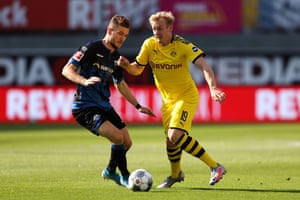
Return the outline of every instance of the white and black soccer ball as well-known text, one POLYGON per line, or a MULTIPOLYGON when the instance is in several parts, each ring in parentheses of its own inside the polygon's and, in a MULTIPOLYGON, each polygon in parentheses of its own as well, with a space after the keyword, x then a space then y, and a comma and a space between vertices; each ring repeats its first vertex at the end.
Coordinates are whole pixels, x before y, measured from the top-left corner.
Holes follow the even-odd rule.
POLYGON ((149 171, 148 171, 144 169, 137 169, 131 173, 128 180, 128 187, 130 190, 137 191, 149 191, 151 188, 153 183, 153 179, 152 176, 149 171))

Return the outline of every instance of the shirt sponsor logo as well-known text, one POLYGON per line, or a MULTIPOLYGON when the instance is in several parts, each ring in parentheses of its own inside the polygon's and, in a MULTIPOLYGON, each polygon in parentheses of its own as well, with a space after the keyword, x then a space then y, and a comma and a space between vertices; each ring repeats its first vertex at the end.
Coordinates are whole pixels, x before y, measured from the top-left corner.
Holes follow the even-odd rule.
POLYGON ((107 66, 101 65, 97 63, 93 63, 93 66, 96 66, 98 69, 109 73, 111 74, 115 71, 113 69, 107 66))
POLYGON ((95 55, 101 58, 105 57, 101 54, 97 54, 95 55))
POLYGON ((178 69, 182 67, 182 64, 154 64, 152 65, 154 69, 171 70, 178 69))

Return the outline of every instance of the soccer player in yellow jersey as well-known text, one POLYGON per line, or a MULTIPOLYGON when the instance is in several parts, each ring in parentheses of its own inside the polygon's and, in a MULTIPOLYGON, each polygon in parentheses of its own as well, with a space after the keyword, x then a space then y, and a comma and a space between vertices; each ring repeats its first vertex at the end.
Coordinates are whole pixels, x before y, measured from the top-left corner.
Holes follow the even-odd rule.
POLYGON ((224 167, 213 159, 205 150, 198 141, 189 134, 191 128, 193 117, 196 111, 198 104, 198 91, 189 71, 189 62, 194 63, 203 73, 206 81, 209 87, 212 99, 221 103, 225 100, 226 96, 224 92, 217 88, 216 82, 213 70, 206 62, 204 56, 204 52, 194 45, 178 35, 173 35, 173 29, 174 17, 171 12, 161 11, 150 16, 149 20, 153 32, 153 36, 145 40, 137 57, 135 62, 131 63, 124 57, 120 57, 117 63, 131 74, 136 76, 141 74, 146 66, 151 66, 156 86, 160 92, 162 97, 162 122, 165 129, 166 139, 166 148, 171 167, 171 175, 158 186, 158 188, 170 188, 174 183, 184 181, 184 173, 182 172, 180 163, 183 150, 201 160, 210 168, 211 174, 209 184, 213 185, 221 180, 226 171, 224 167))

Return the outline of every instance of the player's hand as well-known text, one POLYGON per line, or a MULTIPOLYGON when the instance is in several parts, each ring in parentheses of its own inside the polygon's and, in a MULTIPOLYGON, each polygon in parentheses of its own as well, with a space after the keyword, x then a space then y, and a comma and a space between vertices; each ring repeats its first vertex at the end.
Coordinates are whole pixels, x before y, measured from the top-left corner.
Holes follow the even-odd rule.
POLYGON ((217 88, 212 88, 211 91, 211 95, 213 100, 217 102, 222 103, 226 100, 226 94, 224 92, 217 88))
POLYGON ((99 77, 93 76, 89 78, 84 81, 84 86, 94 85, 95 83, 100 82, 101 82, 101 79, 99 77))
POLYGON ((120 56, 117 62, 118 66, 123 67, 121 68, 126 68, 130 63, 128 59, 126 57, 122 56, 120 56))
POLYGON ((153 117, 157 117, 156 116, 151 109, 150 109, 146 107, 143 107, 143 106, 137 110, 140 112, 148 115, 149 115, 153 117))

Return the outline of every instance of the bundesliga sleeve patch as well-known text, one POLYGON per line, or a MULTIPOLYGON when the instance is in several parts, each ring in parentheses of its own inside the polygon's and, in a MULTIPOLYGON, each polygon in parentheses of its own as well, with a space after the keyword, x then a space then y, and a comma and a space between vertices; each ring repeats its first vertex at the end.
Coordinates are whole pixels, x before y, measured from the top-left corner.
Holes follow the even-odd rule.
POLYGON ((192 50, 193 52, 197 52, 198 51, 198 47, 194 46, 193 45, 192 50))
POLYGON ((84 55, 81 51, 77 51, 77 52, 73 54, 72 58, 77 61, 79 62, 83 56, 84 55))
POLYGON ((78 62, 81 60, 84 55, 84 54, 87 50, 87 47, 83 46, 82 48, 81 46, 81 49, 74 53, 72 57, 72 58, 78 62))

